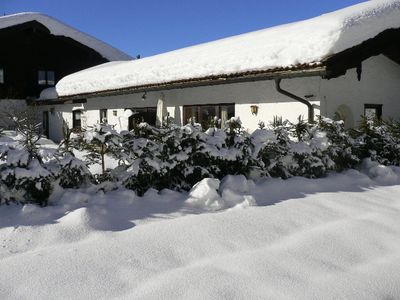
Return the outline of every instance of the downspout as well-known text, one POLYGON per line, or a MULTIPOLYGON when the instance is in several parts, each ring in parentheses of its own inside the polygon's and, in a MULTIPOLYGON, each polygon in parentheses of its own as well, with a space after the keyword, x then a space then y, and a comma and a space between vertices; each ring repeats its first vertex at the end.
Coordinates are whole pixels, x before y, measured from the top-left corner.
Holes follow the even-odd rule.
POLYGON ((308 108, 308 121, 309 123, 313 123, 314 121, 314 108, 312 104, 308 101, 304 99, 285 90, 284 90, 280 87, 281 79, 282 78, 275 78, 275 83, 276 89, 279 93, 291 98, 301 103, 306 105, 308 108))

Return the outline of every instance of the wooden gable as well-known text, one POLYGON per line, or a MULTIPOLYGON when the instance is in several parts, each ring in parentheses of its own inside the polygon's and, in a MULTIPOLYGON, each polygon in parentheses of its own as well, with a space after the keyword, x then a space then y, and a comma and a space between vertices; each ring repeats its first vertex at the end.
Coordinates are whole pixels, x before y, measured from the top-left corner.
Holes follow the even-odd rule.
POLYGON ((6 28, 0 30, 0 69, 3 69, 4 75, 4 83, 0 84, 0 99, 8 98, 11 99, 22 99, 38 97, 41 91, 49 86, 38 85, 38 71, 42 70, 54 72, 56 82, 66 75, 109 61, 94 50, 68 37, 52 35, 46 27, 37 21, 32 21, 26 23, 6 28))

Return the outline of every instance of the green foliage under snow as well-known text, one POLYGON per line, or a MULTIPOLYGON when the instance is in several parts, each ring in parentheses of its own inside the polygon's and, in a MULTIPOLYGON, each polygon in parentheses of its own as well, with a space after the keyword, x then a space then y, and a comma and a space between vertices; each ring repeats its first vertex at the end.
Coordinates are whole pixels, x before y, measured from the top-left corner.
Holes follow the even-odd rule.
POLYGON ((150 188, 163 189, 188 190, 201 179, 208 177, 221 179, 227 175, 242 174, 249 178, 276 177, 288 178, 295 176, 314 178, 325 176, 329 171, 340 171, 351 168, 357 168, 365 157, 386 165, 400 165, 400 124, 394 121, 382 122, 363 120, 359 128, 349 131, 344 131, 343 123, 321 117, 315 124, 309 124, 300 119, 294 124, 276 117, 268 127, 262 122, 259 129, 250 134, 244 131, 238 118, 231 118, 223 128, 212 127, 204 132, 199 124, 190 124, 183 126, 170 125, 166 128, 156 128, 144 123, 139 124, 133 131, 117 133, 109 124, 97 124, 81 134, 72 133, 68 128, 64 128, 64 139, 55 155, 49 159, 41 156, 38 144, 37 126, 19 126, 23 137, 18 147, 0 146, 0 157, 0 204, 12 202, 46 205, 49 196, 56 185, 66 188, 77 188, 94 184, 106 191, 104 182, 112 182, 112 188, 121 186, 135 190, 140 196, 150 188), (119 166, 113 170, 105 170, 104 162, 107 155, 119 161, 119 166), (99 162, 103 167, 103 172, 100 176, 91 174, 86 166, 99 162), (84 161, 77 159, 73 153, 74 148, 88 152, 84 161))

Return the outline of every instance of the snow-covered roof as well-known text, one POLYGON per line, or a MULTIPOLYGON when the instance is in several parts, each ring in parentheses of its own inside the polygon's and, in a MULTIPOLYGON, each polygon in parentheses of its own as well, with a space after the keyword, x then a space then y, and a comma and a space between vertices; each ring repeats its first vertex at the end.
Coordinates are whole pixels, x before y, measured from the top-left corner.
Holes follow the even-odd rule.
POLYGON ((190 47, 142 59, 126 62, 113 62, 104 64, 75 73, 65 77, 57 84, 56 89, 59 96, 69 96, 102 92, 128 88, 167 84, 172 82, 205 78, 212 76, 223 76, 258 71, 266 71, 278 68, 293 68, 300 65, 319 65, 326 58, 331 55, 360 44, 389 28, 400 28, 400 0, 372 0, 307 20, 274 27, 190 47))
POLYGON ((13 14, 0 17, 0 29, 2 29, 29 22, 36 21, 48 28, 52 35, 69 37, 93 49, 109 61, 122 60, 131 60, 131 57, 123 52, 91 36, 77 30, 53 18, 43 14, 32 12, 28 12, 24 13, 13 14))

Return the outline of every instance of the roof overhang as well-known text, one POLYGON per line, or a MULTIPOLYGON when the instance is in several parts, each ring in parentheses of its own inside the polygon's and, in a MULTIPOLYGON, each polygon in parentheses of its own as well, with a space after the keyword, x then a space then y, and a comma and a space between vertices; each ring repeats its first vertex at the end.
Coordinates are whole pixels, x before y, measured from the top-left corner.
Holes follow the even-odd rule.
POLYGON ((68 101, 86 98, 90 98, 123 95, 144 92, 160 91, 207 86, 260 81, 278 79, 285 79, 307 77, 321 77, 328 79, 339 77, 345 74, 347 70, 357 67, 365 60, 372 56, 383 54, 388 56, 389 50, 392 57, 399 58, 399 49, 398 42, 400 39, 400 28, 394 28, 385 30, 376 36, 358 45, 338 53, 325 58, 320 62, 299 65, 283 68, 279 68, 238 73, 197 78, 193 78, 168 82, 145 85, 99 91, 90 93, 84 93, 67 96, 62 96, 57 99, 41 101, 37 104, 49 105, 50 104, 61 104, 68 101), (392 50, 394 46, 396 47, 394 53, 392 50))
POLYGON ((138 86, 116 89, 100 91, 92 93, 85 93, 68 96, 63 96, 53 100, 45 100, 38 103, 47 104, 58 104, 77 99, 88 98, 112 96, 122 95, 145 92, 161 91, 177 89, 190 88, 205 86, 212 86, 237 83, 253 82, 260 81, 277 79, 278 78, 283 79, 318 76, 323 77, 326 75, 326 67, 320 63, 311 65, 303 65, 290 68, 285 68, 259 71, 255 71, 225 75, 211 76, 200 78, 194 78, 190 79, 154 84, 138 86))

